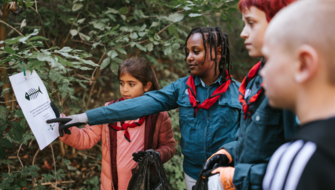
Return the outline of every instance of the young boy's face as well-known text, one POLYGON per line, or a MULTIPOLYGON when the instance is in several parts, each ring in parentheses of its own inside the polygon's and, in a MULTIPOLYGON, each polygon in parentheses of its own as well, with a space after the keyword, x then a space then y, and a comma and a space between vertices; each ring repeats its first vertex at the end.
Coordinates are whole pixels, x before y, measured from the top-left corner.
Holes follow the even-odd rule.
POLYGON ((268 34, 265 38, 264 44, 262 50, 263 55, 266 60, 266 64, 262 69, 260 73, 263 78, 265 93, 269 100, 269 104, 273 107, 280 108, 293 109, 294 99, 296 88, 294 77, 294 73, 296 64, 296 60, 292 52, 288 52, 281 42, 277 41, 274 42, 273 39, 269 39, 268 34))
POLYGON ((254 6, 251 6, 250 9, 246 9, 242 11, 243 19, 245 25, 241 33, 241 37, 245 39, 245 43, 246 47, 249 52, 249 56, 254 57, 261 57, 262 55, 261 48, 262 50, 264 35, 268 25, 268 21, 267 21, 265 13, 259 9, 254 6))

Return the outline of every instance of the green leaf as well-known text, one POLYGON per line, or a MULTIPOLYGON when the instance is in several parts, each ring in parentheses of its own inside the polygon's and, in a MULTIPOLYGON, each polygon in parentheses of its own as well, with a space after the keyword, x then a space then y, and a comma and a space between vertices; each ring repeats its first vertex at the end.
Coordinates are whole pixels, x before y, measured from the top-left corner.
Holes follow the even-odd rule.
POLYGON ((191 17, 197 17, 203 15, 201 14, 196 13, 192 13, 188 15, 191 17))
POLYGON ((4 41, 7 45, 11 45, 16 43, 17 42, 22 38, 24 37, 22 36, 18 36, 20 37, 10 38, 12 39, 7 39, 4 41))
POLYGON ((37 36, 33 37, 29 39, 30 41, 41 40, 48 40, 48 39, 41 36, 37 36))
POLYGON ((79 34, 87 41, 91 40, 90 39, 90 37, 80 32, 79 34))
POLYGON ((105 28, 105 24, 101 22, 97 21, 93 21, 92 23, 94 27, 95 28, 101 30, 103 30, 105 28))
POLYGON ((101 64, 100 69, 101 70, 108 66, 110 64, 111 60, 108 56, 107 58, 105 58, 101 64))
POLYGON ((6 82, 1 82, 0 80, 0 89, 5 83, 6 82))
POLYGON ((9 46, 5 46, 4 48, 4 52, 5 51, 10 54, 15 54, 16 53, 15 50, 14 50, 10 47, 9 46))
POLYGON ((111 50, 106 54, 113 59, 114 58, 119 55, 118 54, 115 50, 111 50))
POLYGON ((154 44, 150 43, 146 45, 146 47, 148 51, 152 51, 153 49, 153 45, 154 44))
POLYGON ((71 28, 70 33, 72 36, 76 36, 78 34, 78 30, 74 29, 72 29, 71 28))
POLYGON ((135 44, 137 48, 138 48, 142 51, 146 52, 146 48, 141 45, 137 43, 135 44))
POLYGON ((127 52, 123 49, 116 47, 116 50, 123 54, 127 55, 127 52))
POLYGON ((75 12, 79 10, 83 7, 83 4, 79 3, 75 3, 72 8, 72 11, 75 12))
POLYGON ((11 142, 7 139, 3 138, 0 139, 0 144, 6 148, 11 149, 13 148, 13 146, 11 142))
POLYGON ((118 23, 118 25, 113 27, 112 30, 113 31, 117 30, 118 29, 120 25, 118 23))
POLYGON ((169 47, 167 47, 164 51, 164 55, 168 55, 172 53, 172 49, 170 45, 169 47))
POLYGON ((131 34, 131 38, 133 39, 137 39, 138 37, 137 33, 135 32, 131 34))
POLYGON ((30 3, 26 3, 26 7, 28 8, 34 5, 34 2, 28 2, 30 3))
POLYGON ((79 19, 77 22, 78 24, 82 24, 85 20, 85 18, 81 18, 83 19, 79 19))
POLYGON ((128 7, 123 7, 118 10, 119 14, 122 14, 123 15, 128 13, 128 7))
POLYGON ((89 65, 93 66, 97 66, 99 65, 90 60, 81 59, 82 62, 89 65))
POLYGON ((104 13, 106 14, 111 13, 115 14, 119 13, 117 10, 107 7, 108 10, 104 13))
POLYGON ((175 13, 170 15, 166 18, 166 19, 172 22, 177 22, 181 21, 184 17, 184 15, 179 13, 175 13))
POLYGON ((21 109, 20 109, 15 112, 15 116, 20 117, 24 117, 23 113, 21 109))
POLYGON ((158 26, 158 22, 152 22, 151 26, 150 25, 150 29, 152 27, 154 27, 158 26))
POLYGON ((119 70, 119 65, 116 63, 112 63, 110 66, 111 71, 115 74, 117 74, 118 68, 119 70))

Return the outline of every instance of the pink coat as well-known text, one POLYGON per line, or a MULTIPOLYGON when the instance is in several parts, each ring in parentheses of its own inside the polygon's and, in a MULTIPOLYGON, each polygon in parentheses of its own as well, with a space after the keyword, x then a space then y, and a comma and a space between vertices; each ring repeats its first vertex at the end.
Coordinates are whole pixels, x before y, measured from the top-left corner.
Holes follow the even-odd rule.
MULTIPOLYGON (((110 190, 114 188, 112 177, 110 149, 110 130, 107 124, 102 125, 98 125, 92 126, 87 125, 81 129, 74 127, 69 128, 71 135, 64 134, 64 136, 60 138, 64 143, 79 150, 90 149, 102 139, 102 151, 101 184, 101 190, 110 190)), ((175 142, 174 135, 172 129, 172 125, 167 112, 160 112, 156 122, 156 126, 153 137, 153 142, 152 146, 154 150, 161 152, 161 160, 163 164, 173 157, 175 150, 175 142)))

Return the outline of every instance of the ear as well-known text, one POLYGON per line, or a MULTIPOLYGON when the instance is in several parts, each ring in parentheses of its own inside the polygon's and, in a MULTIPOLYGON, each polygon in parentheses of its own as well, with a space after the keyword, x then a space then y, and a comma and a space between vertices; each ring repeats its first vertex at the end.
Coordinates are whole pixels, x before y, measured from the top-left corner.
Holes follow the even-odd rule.
POLYGON ((312 47, 308 45, 304 45, 300 46, 297 52, 298 58, 298 63, 296 72, 294 75, 295 81, 298 83, 303 83, 313 78, 316 74, 318 70, 319 66, 319 60, 320 62, 319 56, 316 50, 312 47))
POLYGON ((147 92, 149 91, 152 85, 152 83, 151 82, 147 82, 147 83, 144 87, 144 91, 147 92))
MULTIPOLYGON (((219 61, 221 59, 221 51, 222 51, 222 47, 221 46, 217 47, 217 57, 219 61)), ((212 51, 212 56, 213 56, 213 58, 215 57, 215 51, 214 50, 212 51)), ((214 49, 214 48, 213 48, 214 49)))

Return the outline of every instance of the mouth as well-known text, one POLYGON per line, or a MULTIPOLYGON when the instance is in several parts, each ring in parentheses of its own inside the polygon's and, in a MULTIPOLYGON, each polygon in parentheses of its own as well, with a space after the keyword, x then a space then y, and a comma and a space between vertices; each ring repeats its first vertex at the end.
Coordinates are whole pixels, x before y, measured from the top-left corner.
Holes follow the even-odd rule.
POLYGON ((245 43, 246 48, 250 47, 252 44, 250 43, 245 43))
POLYGON ((196 68, 197 66, 197 64, 190 64, 188 65, 190 70, 192 70, 196 68))
POLYGON ((128 99, 132 97, 129 95, 124 95, 123 97, 124 99, 128 99))

